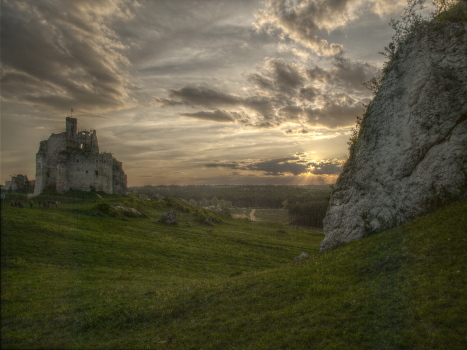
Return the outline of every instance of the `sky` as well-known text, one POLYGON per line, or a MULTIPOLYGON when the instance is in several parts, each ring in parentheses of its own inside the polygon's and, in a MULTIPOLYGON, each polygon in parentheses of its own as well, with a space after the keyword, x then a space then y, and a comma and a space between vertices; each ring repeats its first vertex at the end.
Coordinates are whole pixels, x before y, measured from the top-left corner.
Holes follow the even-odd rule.
POLYGON ((35 158, 40 141, 65 130, 65 117, 70 115, 72 107, 80 130, 97 130, 100 151, 110 151, 121 162, 128 177, 128 186, 208 184, 272 184, 305 185, 334 183, 348 154, 348 140, 357 115, 361 115, 372 94, 362 83, 380 74, 384 58, 380 53, 389 42, 393 33, 388 20, 400 16, 406 0, 234 0, 1 0, 1 184, 16 174, 23 174, 35 179, 35 158))

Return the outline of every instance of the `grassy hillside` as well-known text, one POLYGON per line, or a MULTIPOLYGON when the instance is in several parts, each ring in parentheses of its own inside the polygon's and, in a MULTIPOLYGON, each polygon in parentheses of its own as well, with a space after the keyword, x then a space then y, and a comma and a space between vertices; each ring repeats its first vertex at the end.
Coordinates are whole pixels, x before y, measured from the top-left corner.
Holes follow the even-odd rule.
POLYGON ((214 217, 212 226, 205 223, 206 214, 179 201, 158 202, 106 196, 104 202, 135 207, 146 214, 144 218, 106 215, 102 200, 96 204, 94 195, 74 193, 60 199, 62 203, 58 208, 2 208, 2 322, 1 326, 2 348, 61 348, 80 349, 103 348, 181 349, 464 349, 466 344, 467 312, 466 289, 467 201, 462 201, 396 229, 323 253, 318 251, 322 233, 297 230, 278 224, 214 217), (172 226, 159 223, 160 213, 171 209, 177 212, 179 223, 172 226), (307 251, 311 257, 294 263, 293 257, 307 251))

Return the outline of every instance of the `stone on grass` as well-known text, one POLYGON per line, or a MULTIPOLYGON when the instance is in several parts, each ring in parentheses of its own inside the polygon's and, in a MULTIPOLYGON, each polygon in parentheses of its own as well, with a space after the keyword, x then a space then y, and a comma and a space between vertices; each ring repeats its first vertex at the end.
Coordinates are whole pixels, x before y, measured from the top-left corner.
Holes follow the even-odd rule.
POLYGON ((304 259, 309 258, 309 255, 307 253, 303 252, 298 256, 297 255, 294 259, 294 262, 298 262, 304 259))
POLYGON ((174 225, 178 223, 177 216, 176 218, 176 213, 172 210, 167 212, 162 213, 160 220, 160 222, 170 225, 174 225))

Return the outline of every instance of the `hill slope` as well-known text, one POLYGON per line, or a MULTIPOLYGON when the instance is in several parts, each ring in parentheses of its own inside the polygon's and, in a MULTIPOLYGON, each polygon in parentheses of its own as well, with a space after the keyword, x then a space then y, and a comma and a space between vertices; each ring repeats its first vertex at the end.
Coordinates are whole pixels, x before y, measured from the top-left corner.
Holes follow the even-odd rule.
MULTIPOLYGON (((118 218, 102 215, 93 202, 86 198, 82 200, 73 199, 58 208, 40 209, 2 207, 2 348, 67 348, 78 349, 103 348, 208 349, 427 349, 431 348, 462 349, 466 343, 465 337, 467 306, 465 296, 467 257, 467 201, 458 202, 403 226, 328 252, 318 253, 322 233, 299 231, 283 226, 223 218, 223 223, 208 225, 198 222, 195 210, 179 202, 166 203, 133 201, 133 205, 146 213, 147 218, 118 218), (159 214, 169 208, 176 210, 180 221, 176 227, 158 223, 159 214), (292 258, 305 250, 311 257, 294 264, 292 258)), ((117 203, 128 199, 109 197, 106 201, 117 203)))

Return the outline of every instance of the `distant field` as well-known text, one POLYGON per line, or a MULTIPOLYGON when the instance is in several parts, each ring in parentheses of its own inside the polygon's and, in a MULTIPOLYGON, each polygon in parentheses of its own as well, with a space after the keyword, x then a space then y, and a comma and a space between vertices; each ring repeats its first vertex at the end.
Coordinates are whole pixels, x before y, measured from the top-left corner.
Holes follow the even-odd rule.
MULTIPOLYGON (((254 221, 264 221, 275 222, 284 224, 288 224, 289 222, 288 210, 284 209, 254 209, 253 218, 254 216, 254 221)), ((231 209, 232 217, 237 218, 246 218, 250 219, 250 215, 253 209, 241 208, 236 209, 231 209)))

